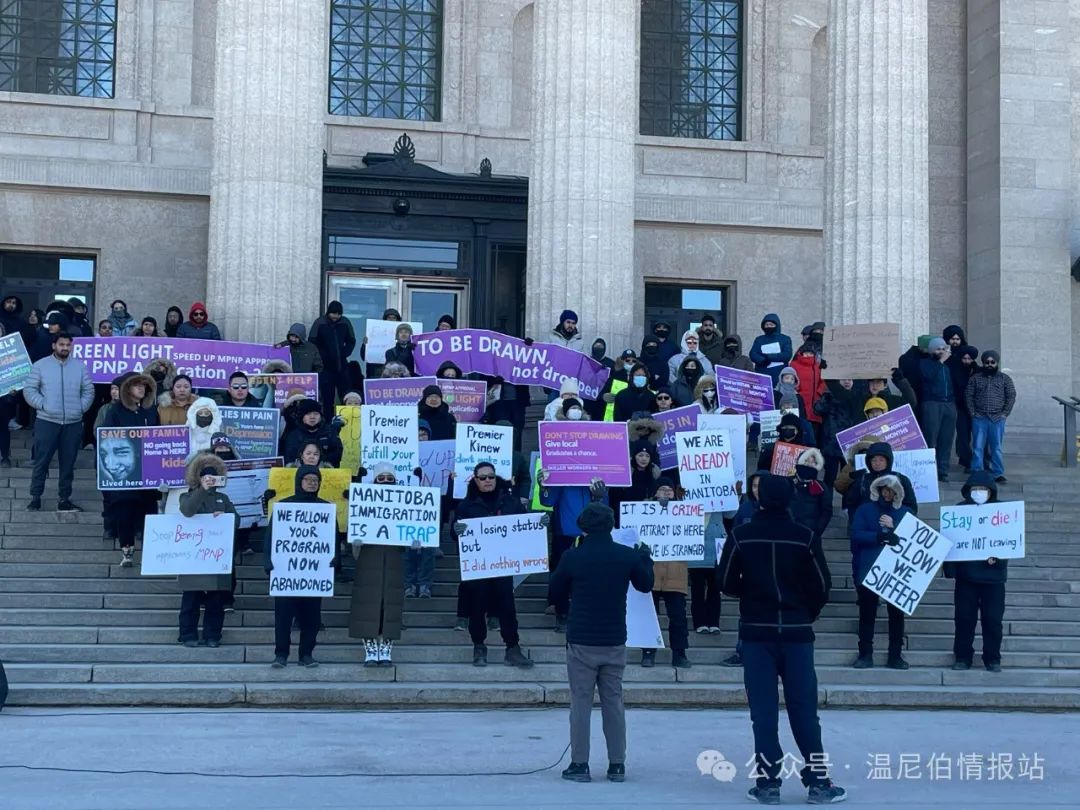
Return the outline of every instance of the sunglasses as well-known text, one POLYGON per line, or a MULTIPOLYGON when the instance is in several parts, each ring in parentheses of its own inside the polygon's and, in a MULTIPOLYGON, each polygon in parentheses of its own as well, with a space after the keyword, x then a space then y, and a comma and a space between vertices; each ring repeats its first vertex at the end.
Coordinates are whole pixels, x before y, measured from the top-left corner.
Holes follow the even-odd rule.
POLYGON ((234 384, 230 386, 234 390, 245 390, 250 387, 246 384, 234 384))
POLYGON ((986 361, 985 361, 984 365, 991 366, 997 366, 997 362, 992 360, 988 360, 986 361))
POLYGON ((656 397, 658 401, 669 401, 673 398, 667 395, 659 395, 656 397))
POLYGON ((375 483, 394 483, 395 478, 390 476, 381 476, 383 475, 375 477, 375 483))
POLYGON ((698 340, 693 338, 689 338, 685 340, 687 344, 696 343, 694 344, 698 343, 698 340))
POLYGON ((494 480, 497 476, 489 474, 487 475, 480 475, 474 476, 476 480, 481 481, 485 481, 494 480))

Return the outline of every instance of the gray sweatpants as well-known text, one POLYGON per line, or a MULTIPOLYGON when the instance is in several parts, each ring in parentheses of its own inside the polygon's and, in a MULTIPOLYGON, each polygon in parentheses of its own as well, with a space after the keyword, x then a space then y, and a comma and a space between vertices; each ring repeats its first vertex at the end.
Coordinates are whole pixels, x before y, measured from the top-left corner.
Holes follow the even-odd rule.
POLYGON ((599 690, 603 728, 607 746, 609 764, 625 764, 626 732, 622 682, 626 661, 626 649, 624 645, 612 646, 595 646, 567 644, 567 669, 571 699, 570 718, 571 762, 588 764, 590 753, 591 718, 594 693, 599 690))

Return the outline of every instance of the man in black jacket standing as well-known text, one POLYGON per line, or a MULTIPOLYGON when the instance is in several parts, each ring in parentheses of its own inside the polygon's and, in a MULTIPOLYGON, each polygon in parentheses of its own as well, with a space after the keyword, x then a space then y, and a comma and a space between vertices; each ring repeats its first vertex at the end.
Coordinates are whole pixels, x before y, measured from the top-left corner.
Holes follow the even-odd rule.
POLYGON ((793 494, 790 480, 763 474, 758 481, 759 509, 748 523, 734 528, 723 549, 719 566, 723 592, 740 600, 739 636, 742 646, 745 685, 751 713, 756 753, 756 785, 749 790, 748 797, 762 804, 780 804, 780 773, 784 753, 778 738, 779 704, 777 678, 783 682, 786 709, 793 734, 805 765, 800 776, 808 791, 808 804, 826 804, 844 801, 847 792, 829 781, 817 710, 817 679, 814 667, 813 624, 828 600, 831 579, 820 541, 816 540, 812 531, 795 523, 787 512, 793 494))
POLYGON ((356 345, 356 339, 351 321, 343 316, 343 305, 338 301, 331 301, 327 306, 326 314, 315 321, 310 332, 310 341, 317 349, 322 360, 323 368, 319 375, 320 399, 325 417, 328 421, 335 416, 335 396, 343 399, 350 387, 348 368, 349 358, 356 345))
POLYGON ((591 782, 589 767, 591 715, 594 691, 598 688, 609 761, 607 779, 617 782, 625 781, 626 730, 622 692, 622 680, 626 659, 626 600, 629 585, 641 593, 650 593, 654 583, 653 567, 647 545, 632 549, 614 542, 611 534, 614 524, 614 513, 607 505, 591 502, 576 520, 584 535, 578 545, 564 553, 549 585, 552 600, 570 599, 570 608, 566 632, 567 644, 567 668, 571 699, 570 717, 571 765, 561 773, 564 779, 580 782, 591 782))

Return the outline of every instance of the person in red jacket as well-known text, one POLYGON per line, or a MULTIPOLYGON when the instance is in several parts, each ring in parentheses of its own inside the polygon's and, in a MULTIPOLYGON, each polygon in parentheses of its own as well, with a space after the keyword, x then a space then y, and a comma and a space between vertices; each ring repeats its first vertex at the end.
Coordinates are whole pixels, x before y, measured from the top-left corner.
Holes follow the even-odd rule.
POLYGON ((814 406, 827 389, 826 384, 822 376, 822 363, 813 344, 804 343, 799 349, 790 365, 797 371, 797 391, 806 407, 805 418, 811 422, 820 447, 822 424, 822 416, 815 412, 814 406))

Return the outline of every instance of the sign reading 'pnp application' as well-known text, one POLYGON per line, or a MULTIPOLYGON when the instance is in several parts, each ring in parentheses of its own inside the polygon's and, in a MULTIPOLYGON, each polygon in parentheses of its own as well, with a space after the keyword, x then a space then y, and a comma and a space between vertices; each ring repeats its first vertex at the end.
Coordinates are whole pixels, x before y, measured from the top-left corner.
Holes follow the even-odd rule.
POLYGON ((525 576, 535 573, 544 573, 549 571, 547 529, 540 523, 540 514, 520 514, 506 516, 463 520, 467 529, 458 536, 460 567, 460 576, 463 581, 508 576, 525 576))
POLYGON ((232 570, 235 520, 233 514, 211 515, 196 515, 190 518, 177 514, 154 514, 146 516, 144 525, 141 576, 207 575, 229 574, 232 570))
POLYGON ((941 508, 941 533, 953 543, 947 562, 998 559, 1016 559, 1025 557, 1025 504, 1021 501, 989 503, 981 505, 961 505, 941 508))
POLYGON ((705 558, 705 512, 702 503, 678 501, 671 501, 663 505, 656 501, 625 501, 620 504, 620 528, 634 530, 639 541, 648 544, 654 561, 699 561, 705 558))
POLYGON ((728 431, 697 431, 676 433, 679 477, 685 492, 685 500, 702 504, 706 512, 735 510, 738 505, 738 496, 735 484, 735 460, 728 431))
POLYGON ((270 596, 320 597, 334 594, 334 573, 331 567, 335 546, 335 506, 331 504, 289 502, 275 504, 272 514, 271 557, 273 567, 270 580, 270 596))
POLYGON ((96 432, 97 444, 97 477, 99 490, 125 490, 152 489, 162 486, 183 486, 185 477, 185 460, 188 453, 190 432, 186 426, 150 426, 126 428, 98 428, 96 432))
POLYGON ((458 499, 464 498, 476 465, 483 462, 492 464, 498 477, 508 481, 513 477, 513 428, 508 426, 465 424, 457 424, 456 432, 455 473, 453 498, 458 499))
POLYGON ((439 545, 440 512, 440 491, 434 487, 410 487, 379 484, 351 484, 347 533, 349 543, 357 543, 405 547, 418 543, 423 547, 435 548, 439 545))
POLYGON ((912 515, 908 513, 894 530, 900 541, 896 546, 884 546, 861 584, 908 615, 912 615, 949 552, 952 542, 912 515))

